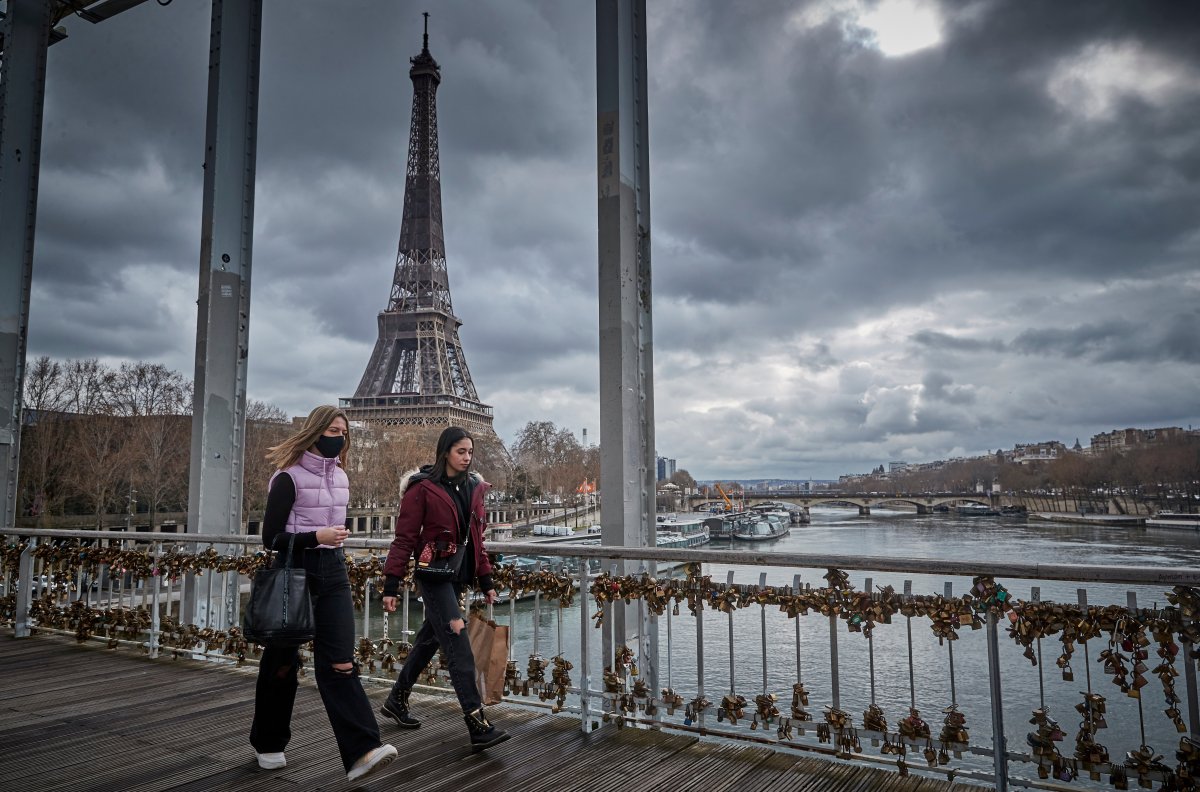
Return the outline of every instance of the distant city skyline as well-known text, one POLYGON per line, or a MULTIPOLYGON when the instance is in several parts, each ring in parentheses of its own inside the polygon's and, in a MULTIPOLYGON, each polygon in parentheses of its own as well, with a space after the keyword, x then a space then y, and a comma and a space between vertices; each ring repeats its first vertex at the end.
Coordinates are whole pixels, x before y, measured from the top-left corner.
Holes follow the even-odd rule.
MULTIPOLYGON (((648 4, 656 445, 698 479, 775 476, 825 479, 895 461, 973 456, 1026 439, 1085 438, 1117 427, 1200 426, 1200 267, 1200 126, 1200 5, 1166 0, 1033 3, 836 0, 735 4, 714 0, 665 0, 648 4)), ((551 0, 514 0, 501 4, 446 0, 430 10, 430 49, 443 69, 438 101, 444 228, 450 285, 473 381, 507 443, 530 421, 549 420, 599 445, 594 7, 551 0)), ((421 49, 421 7, 347 0, 337 15, 315 0, 264 7, 248 393, 295 416, 354 391, 376 339, 376 314, 386 306, 400 228, 411 93, 407 60, 421 49)), ((67 38, 50 49, 28 355, 159 362, 192 376, 210 14, 207 3, 142 4, 98 26, 68 16, 67 38)))

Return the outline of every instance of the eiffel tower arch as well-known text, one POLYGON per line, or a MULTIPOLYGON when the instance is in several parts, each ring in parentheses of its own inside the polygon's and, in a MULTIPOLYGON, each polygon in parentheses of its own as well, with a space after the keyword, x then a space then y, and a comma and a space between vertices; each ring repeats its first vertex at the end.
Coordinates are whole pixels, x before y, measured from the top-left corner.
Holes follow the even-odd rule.
POLYGON ((504 447, 494 433, 492 407, 479 400, 457 331, 463 322, 453 313, 443 232, 436 102, 436 92, 441 80, 440 68, 428 49, 428 13, 422 51, 410 61, 410 77, 414 85, 401 231, 391 291, 386 309, 378 315, 378 339, 355 394, 339 401, 352 420, 373 425, 419 427, 463 426, 480 440, 504 447))

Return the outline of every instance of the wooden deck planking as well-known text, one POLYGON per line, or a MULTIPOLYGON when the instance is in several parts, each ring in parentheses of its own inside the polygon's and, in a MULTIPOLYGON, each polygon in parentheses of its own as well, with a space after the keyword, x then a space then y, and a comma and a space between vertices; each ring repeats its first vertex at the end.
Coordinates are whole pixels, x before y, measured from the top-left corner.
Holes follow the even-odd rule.
MULTIPOLYGON (((0 777, 23 788, 80 792, 92 790, 269 792, 348 788, 325 713, 310 674, 303 679, 298 693, 286 768, 273 772, 258 769, 247 739, 253 709, 254 667, 239 669, 185 659, 151 659, 128 649, 108 650, 96 644, 79 645, 69 638, 42 635, 26 640, 0 639, 0 661, 6 682, 0 690, 0 777)), ((915 775, 904 778, 891 771, 724 741, 701 741, 689 734, 605 727, 584 735, 577 720, 515 705, 491 707, 493 718, 514 737, 491 751, 472 754, 456 700, 444 696, 414 696, 414 713, 423 720, 420 730, 402 730, 380 717, 381 735, 401 752, 397 761, 355 788, 396 792, 605 792, 609 790, 694 792, 967 792, 981 787, 915 775)), ((386 695, 385 686, 367 683, 368 693, 377 707, 386 695)))

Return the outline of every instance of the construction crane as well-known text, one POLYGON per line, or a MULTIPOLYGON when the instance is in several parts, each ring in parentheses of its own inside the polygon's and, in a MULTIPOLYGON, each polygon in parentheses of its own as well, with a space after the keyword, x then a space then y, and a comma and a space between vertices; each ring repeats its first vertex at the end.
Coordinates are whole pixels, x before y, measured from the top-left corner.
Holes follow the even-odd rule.
POLYGON ((725 502, 727 511, 731 512, 736 510, 733 502, 729 495, 724 490, 719 482, 715 482, 715 487, 725 502))

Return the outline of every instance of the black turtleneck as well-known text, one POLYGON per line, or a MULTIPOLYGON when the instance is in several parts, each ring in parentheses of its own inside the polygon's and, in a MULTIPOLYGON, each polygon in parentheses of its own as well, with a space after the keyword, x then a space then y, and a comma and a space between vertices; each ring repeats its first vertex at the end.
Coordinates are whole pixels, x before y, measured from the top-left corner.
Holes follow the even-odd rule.
MULTIPOLYGON (((459 518, 458 543, 462 544, 467 542, 469 537, 469 519, 471 511, 471 497, 474 483, 469 474, 465 473, 457 477, 451 478, 443 475, 438 482, 456 504, 459 518)), ((459 576, 460 581, 469 583, 475 576, 474 550, 465 553, 459 576)))

